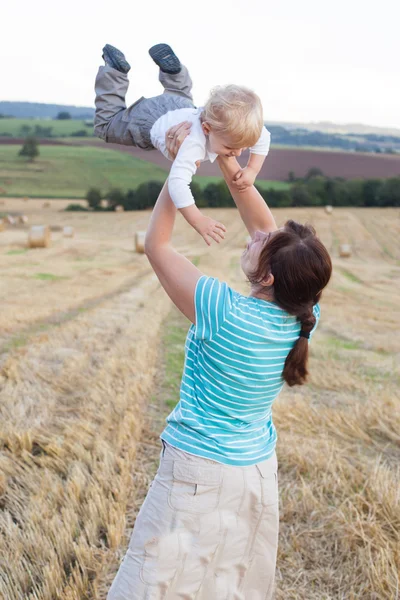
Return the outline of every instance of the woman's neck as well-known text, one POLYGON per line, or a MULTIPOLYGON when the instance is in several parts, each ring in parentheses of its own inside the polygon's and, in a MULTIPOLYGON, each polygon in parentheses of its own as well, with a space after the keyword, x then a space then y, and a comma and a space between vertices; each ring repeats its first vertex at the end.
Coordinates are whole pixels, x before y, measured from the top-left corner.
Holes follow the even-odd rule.
POLYGON ((252 284, 251 289, 249 296, 250 297, 258 298, 269 302, 275 302, 275 300, 272 286, 267 289, 265 286, 259 285, 253 285, 252 284))

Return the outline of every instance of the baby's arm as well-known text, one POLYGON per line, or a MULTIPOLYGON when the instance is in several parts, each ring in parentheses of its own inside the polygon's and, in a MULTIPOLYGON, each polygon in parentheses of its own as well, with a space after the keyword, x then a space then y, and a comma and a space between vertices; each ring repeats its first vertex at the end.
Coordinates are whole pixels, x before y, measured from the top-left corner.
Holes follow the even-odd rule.
POLYGON ((188 136, 182 144, 172 165, 168 181, 168 190, 171 198, 177 208, 182 214, 189 224, 200 234, 209 246, 211 243, 211 239, 219 243, 224 237, 224 232, 227 229, 222 224, 202 214, 195 204, 194 198, 190 189, 190 182, 197 169, 199 162, 204 155, 204 149, 199 141, 188 136))
POLYGON ((261 135, 255 146, 250 149, 250 157, 247 166, 236 173, 233 179, 233 184, 237 190, 241 192, 246 190, 249 187, 253 185, 261 169, 269 150, 270 144, 270 133, 264 126, 261 135))
POLYGON ((226 228, 222 223, 218 222, 213 219, 202 214, 195 204, 181 209, 180 211, 189 224, 200 234, 208 245, 211 245, 210 238, 219 243, 225 236, 226 228))

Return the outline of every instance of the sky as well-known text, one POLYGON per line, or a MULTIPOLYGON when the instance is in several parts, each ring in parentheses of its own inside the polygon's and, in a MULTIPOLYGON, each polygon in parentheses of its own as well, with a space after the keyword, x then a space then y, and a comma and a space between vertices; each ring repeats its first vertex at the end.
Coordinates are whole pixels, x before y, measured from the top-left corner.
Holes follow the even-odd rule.
POLYGON ((6 2, 2 12, 2 30, 0 38, 0 61, 1 69, 0 100, 23 101, 90 106, 94 106, 94 78, 101 61, 102 47, 107 43, 122 49, 131 65, 128 105, 142 95, 148 97, 161 93, 157 69, 148 54, 148 47, 160 42, 169 43, 192 74, 195 105, 202 106, 212 87, 228 83, 242 84, 252 88, 262 99, 265 121, 359 123, 384 127, 400 127, 400 0, 336 0, 332 2, 312 0, 206 0, 198 4, 190 0, 107 0, 71 0, 62 3, 52 0, 6 2))

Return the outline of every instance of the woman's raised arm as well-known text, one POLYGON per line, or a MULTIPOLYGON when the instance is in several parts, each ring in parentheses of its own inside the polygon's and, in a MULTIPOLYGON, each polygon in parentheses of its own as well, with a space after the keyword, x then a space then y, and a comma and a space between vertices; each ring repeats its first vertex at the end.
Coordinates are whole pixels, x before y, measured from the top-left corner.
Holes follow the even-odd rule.
MULTIPOLYGON (((251 236, 257 231, 262 231, 268 233, 277 229, 275 220, 267 204, 253 185, 240 193, 233 185, 233 178, 241 168, 235 157, 226 157, 218 156, 218 163, 243 221, 251 236)), ((190 134, 191 122, 183 122, 170 128, 166 133, 165 141, 167 149, 172 157, 175 157, 180 147, 186 136, 190 134)))
POLYGON ((145 252, 150 263, 162 286, 175 305, 192 323, 196 323, 194 298, 196 286, 199 279, 203 274, 200 270, 185 257, 176 251, 171 244, 171 238, 177 210, 168 193, 168 186, 166 181, 152 212, 145 239, 145 252))
POLYGON ((233 185, 233 179, 236 174, 241 168, 235 157, 227 157, 218 156, 217 161, 243 221, 251 236, 257 231, 262 231, 268 233, 277 229, 275 220, 267 204, 255 187, 251 186, 244 191, 240 192, 233 185))

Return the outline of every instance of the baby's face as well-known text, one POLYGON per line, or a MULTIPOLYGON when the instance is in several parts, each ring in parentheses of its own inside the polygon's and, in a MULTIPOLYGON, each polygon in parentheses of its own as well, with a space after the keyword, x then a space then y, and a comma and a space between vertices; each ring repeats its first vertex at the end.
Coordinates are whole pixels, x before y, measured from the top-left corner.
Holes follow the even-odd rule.
POLYGON ((242 152, 243 148, 238 148, 233 147, 232 142, 228 136, 224 136, 220 134, 216 134, 213 130, 208 131, 209 148, 213 153, 227 157, 240 156, 242 152))

